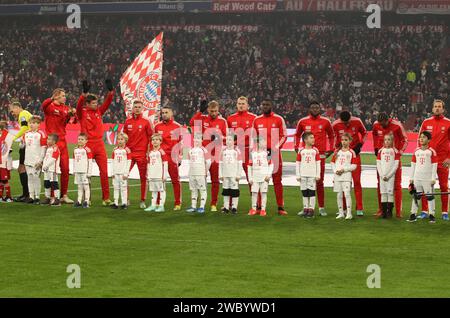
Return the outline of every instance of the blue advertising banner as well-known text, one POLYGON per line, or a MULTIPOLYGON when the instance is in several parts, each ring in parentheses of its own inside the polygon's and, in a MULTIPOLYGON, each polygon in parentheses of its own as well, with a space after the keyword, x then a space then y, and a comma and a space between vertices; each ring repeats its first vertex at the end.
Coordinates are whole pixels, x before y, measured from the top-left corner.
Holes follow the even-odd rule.
MULTIPOLYGON (((117 2, 103 3, 79 3, 80 8, 82 13, 136 13, 167 12, 211 12, 212 5, 212 1, 180 1, 178 2, 127 2, 121 3, 117 2)), ((71 3, 62 3, 60 4, 24 4, 0 5, 0 15, 27 15, 62 14, 67 14, 66 9, 71 3)), ((72 4, 77 4, 75 0, 72 4)))

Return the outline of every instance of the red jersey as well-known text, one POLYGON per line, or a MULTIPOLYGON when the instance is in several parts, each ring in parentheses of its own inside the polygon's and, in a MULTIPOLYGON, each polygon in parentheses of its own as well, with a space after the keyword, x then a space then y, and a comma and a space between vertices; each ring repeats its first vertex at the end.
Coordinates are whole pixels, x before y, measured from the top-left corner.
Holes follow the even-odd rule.
POLYGON ((44 100, 41 106, 44 113, 44 117, 46 133, 48 135, 54 133, 58 135, 60 141, 65 141, 66 130, 66 126, 71 116, 69 113, 70 107, 64 104, 58 105, 53 102, 51 98, 47 98, 49 99, 44 100))
POLYGON ((402 155, 405 150, 407 146, 408 142, 408 138, 405 130, 402 124, 398 121, 393 119, 389 119, 389 122, 386 128, 382 127, 382 125, 377 121, 374 122, 372 130, 373 138, 374 149, 381 149, 384 144, 384 136, 388 134, 392 133, 394 137, 394 146, 402 155))
POLYGON ((200 112, 197 112, 192 118, 190 122, 190 126, 193 127, 196 125, 196 122, 201 121, 203 135, 208 129, 208 134, 204 135, 204 139, 202 143, 203 147, 206 147, 210 142, 209 137, 213 134, 221 136, 223 143, 225 142, 225 138, 227 134, 228 127, 227 122, 223 117, 219 115, 219 116, 213 119, 210 115, 204 115, 200 112))
POLYGON ((281 148, 286 141, 287 137, 287 130, 285 122, 283 118, 279 115, 272 112, 269 114, 263 114, 258 116, 254 119, 253 124, 254 131, 258 137, 259 134, 266 134, 267 148, 269 151, 274 145, 274 148, 281 148), (272 137, 272 133, 278 134, 278 136, 272 137), (272 143, 278 143, 273 145, 272 143))
POLYGON ((13 142, 14 138, 14 136, 13 135, 9 133, 7 129, 2 129, 4 130, 0 130, 0 166, 1 168, 5 168, 7 167, 6 162, 8 161, 9 151, 13 142))
POLYGON ((442 115, 438 116, 434 116, 423 121, 420 130, 419 135, 424 131, 428 131, 432 134, 432 138, 429 143, 429 146, 435 150, 437 154, 438 162, 441 163, 447 159, 450 159, 450 120, 442 115))
POLYGON ((304 132, 312 132, 315 138, 315 142, 314 146, 319 149, 320 153, 324 153, 327 151, 332 151, 335 145, 334 138, 334 132, 330 120, 319 115, 316 117, 309 115, 299 120, 296 128, 295 141, 295 147, 296 149, 300 148, 300 143, 303 145, 303 142, 301 143, 301 138, 304 132), (327 144, 327 139, 328 141, 328 147, 327 144))
POLYGON ((125 121, 124 126, 123 132, 127 134, 129 138, 127 143, 127 147, 131 150, 132 154, 134 153, 138 153, 146 155, 148 150, 151 138, 153 131, 150 123, 148 119, 143 118, 142 114, 138 115, 132 114, 132 116, 125 121))
POLYGON ((227 117, 227 121, 228 127, 234 129, 232 130, 236 130, 240 127, 243 131, 248 133, 245 137, 245 147, 249 147, 250 134, 249 134, 247 129, 251 129, 254 120, 257 116, 254 114, 250 112, 246 111, 239 111, 227 117))
POLYGON ((104 100, 103 104, 95 110, 84 107, 85 103, 85 96, 81 95, 79 98, 76 109, 77 113, 77 117, 80 123, 81 127, 81 132, 86 133, 89 141, 95 141, 102 140, 104 131, 103 130, 103 124, 102 117, 109 107, 113 99, 114 91, 108 93, 104 100))
POLYGON ((181 142, 182 138, 181 130, 182 126, 177 122, 171 119, 166 122, 162 121, 156 124, 154 129, 155 133, 158 133, 162 135, 162 142, 161 147, 164 152, 170 156, 172 151, 173 147, 180 142, 181 142))
POLYGON ((352 116, 347 124, 342 121, 343 120, 338 119, 333 122, 332 126, 335 137, 335 148, 339 148, 338 147, 341 141, 341 138, 344 133, 349 133, 352 137, 352 141, 349 148, 353 149, 357 144, 364 144, 367 136, 367 131, 364 125, 360 119, 352 116))

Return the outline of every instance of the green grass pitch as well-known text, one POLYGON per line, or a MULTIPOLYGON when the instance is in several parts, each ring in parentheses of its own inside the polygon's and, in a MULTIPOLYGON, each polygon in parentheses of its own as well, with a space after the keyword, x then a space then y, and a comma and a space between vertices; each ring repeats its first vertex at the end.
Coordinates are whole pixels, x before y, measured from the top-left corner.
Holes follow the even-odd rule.
MULTIPOLYGON (((139 200, 138 180, 130 181, 132 206, 125 212, 101 206, 99 178, 93 178, 93 206, 89 209, 75 209, 70 206, 54 207, 32 206, 16 203, 0 205, 0 238, 0 297, 390 297, 449 297, 450 278, 447 274, 450 263, 448 225, 441 220, 438 212, 438 223, 431 225, 424 221, 410 224, 403 220, 376 220, 372 215, 376 209, 376 192, 372 189, 364 189, 365 217, 350 221, 335 221, 336 201, 331 189, 326 189, 326 207, 330 215, 307 220, 296 216, 301 204, 299 189, 295 187, 284 187, 288 217, 277 216, 273 189, 269 189, 268 210, 269 214, 267 218, 246 216, 251 201, 246 186, 241 186, 241 196, 238 216, 208 212, 204 215, 191 215, 183 211, 173 212, 172 185, 168 185, 166 212, 162 214, 145 213, 136 206, 139 200), (66 285, 68 264, 78 264, 81 269, 81 289, 69 289, 66 285), (381 266, 381 289, 369 289, 365 283, 369 275, 366 270, 369 263, 381 266)), ((13 172, 13 194, 20 194, 17 172, 13 172)), ((406 190, 404 196, 404 216, 408 213, 411 202, 406 190)), ((185 208, 189 201, 188 185, 183 183, 183 199, 185 208)), ((373 155, 363 155, 363 163, 372 164, 373 155)), ((283 153, 285 161, 296 160, 292 153, 283 153)), ((72 177, 70 183, 71 197, 76 198, 72 177)), ((440 199, 436 209, 440 212, 440 199)))
MULTIPOLYGON (((242 186, 239 215, 234 216, 208 212, 204 215, 191 215, 183 211, 173 212, 172 186, 168 185, 169 192, 165 214, 145 213, 137 207, 139 188, 132 185, 131 198, 133 206, 125 212, 112 210, 100 205, 100 190, 93 190, 93 207, 89 209, 75 209, 70 206, 54 207, 32 206, 18 203, 0 204, 0 255, 0 297, 323 297, 429 297, 450 296, 448 270, 450 263, 449 225, 440 220, 433 225, 421 221, 411 225, 404 220, 376 220, 372 215, 376 207, 375 190, 364 190, 366 216, 352 221, 335 220, 334 214, 336 210, 335 195, 328 188, 326 194, 328 216, 305 220, 296 216, 301 204, 298 187, 285 187, 287 217, 277 216, 273 190, 269 189, 268 218, 246 216, 250 202, 246 186, 242 186), (369 275, 366 271, 368 264, 378 264, 381 268, 381 289, 369 289, 365 283, 369 275), (81 269, 81 289, 69 289, 66 285, 68 264, 78 264, 81 269)), ((20 193, 17 172, 13 172, 13 193, 20 193)), ((184 207, 190 201, 187 185, 183 184, 184 207)), ((409 210, 410 200, 405 191, 404 201, 405 213, 409 210)), ((94 177, 93 188, 98 189, 99 179, 94 177)), ((70 189, 75 190, 71 178, 70 189)), ((71 191, 71 198, 77 194, 71 191)))

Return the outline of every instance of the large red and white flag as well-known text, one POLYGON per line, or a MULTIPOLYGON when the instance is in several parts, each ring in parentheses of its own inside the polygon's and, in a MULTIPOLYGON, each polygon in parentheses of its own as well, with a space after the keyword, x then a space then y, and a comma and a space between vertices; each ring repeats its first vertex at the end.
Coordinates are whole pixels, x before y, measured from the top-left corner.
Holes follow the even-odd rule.
POLYGON ((155 115, 160 108, 161 102, 161 98, 163 55, 163 32, 161 32, 145 47, 123 74, 120 80, 121 95, 125 103, 125 111, 127 116, 131 116, 131 109, 133 101, 137 99, 143 102, 144 108, 143 116, 154 123, 155 115))

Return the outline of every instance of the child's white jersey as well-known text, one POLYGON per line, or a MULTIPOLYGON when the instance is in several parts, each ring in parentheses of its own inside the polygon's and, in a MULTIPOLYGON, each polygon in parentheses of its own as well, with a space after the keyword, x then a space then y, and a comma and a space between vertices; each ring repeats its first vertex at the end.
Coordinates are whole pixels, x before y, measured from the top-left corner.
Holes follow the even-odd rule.
POLYGON ((89 175, 91 175, 92 171, 92 159, 93 157, 92 152, 89 147, 85 146, 83 147, 78 147, 74 148, 73 155, 73 172, 76 173, 85 173, 89 175))
POLYGON ((59 173, 60 173, 60 153, 59 149, 56 145, 52 145, 54 146, 47 147, 43 163, 43 169, 45 172, 46 168, 48 172, 59 173))
POLYGON ((165 153, 162 149, 158 149, 160 150, 151 150, 148 154, 148 161, 147 178, 150 179, 161 179, 166 178, 165 165, 167 166, 167 157, 165 153))
POLYGON ((273 169, 273 165, 271 161, 268 157, 267 151, 255 151, 251 153, 251 157, 248 164, 251 169, 251 175, 249 175, 249 179, 250 179, 254 182, 263 182, 266 177, 272 175, 273 169))
POLYGON ((131 152, 129 148, 127 147, 115 147, 112 153, 112 174, 115 175, 124 175, 128 177, 131 164, 131 152))
POLYGON ((437 156, 436 151, 430 147, 426 149, 418 148, 414 151, 412 158, 411 167, 411 180, 428 181, 436 180, 437 170, 437 156))
POLYGON ((189 175, 194 176, 206 176, 208 167, 207 168, 208 156, 207 150, 203 147, 195 147, 190 149, 188 153, 189 167, 189 175))
POLYGON ((319 150, 315 147, 308 149, 302 146, 299 150, 297 154, 296 165, 296 173, 297 177, 305 177, 318 178, 320 177, 321 169, 320 165, 321 163, 319 150))
POLYGON ((225 147, 221 153, 221 158, 219 164, 219 177, 230 178, 235 178, 240 177, 241 173, 242 162, 239 149, 229 149, 225 147))
POLYGON ((331 163, 334 172, 344 169, 344 173, 340 175, 334 174, 334 181, 343 181, 352 182, 352 176, 351 171, 356 170, 356 155, 354 151, 350 149, 348 150, 343 150, 341 149, 334 153, 331 163))
POLYGON ((399 151, 395 148, 387 148, 383 147, 378 151, 377 158, 377 170, 380 177, 386 177, 391 178, 395 173, 399 166, 400 159, 400 155, 399 151))
POLYGON ((34 166, 42 161, 45 154, 46 146, 47 146, 46 141, 47 143, 45 134, 41 131, 29 131, 24 134, 23 138, 25 145, 25 157, 24 164, 27 166, 34 166))

